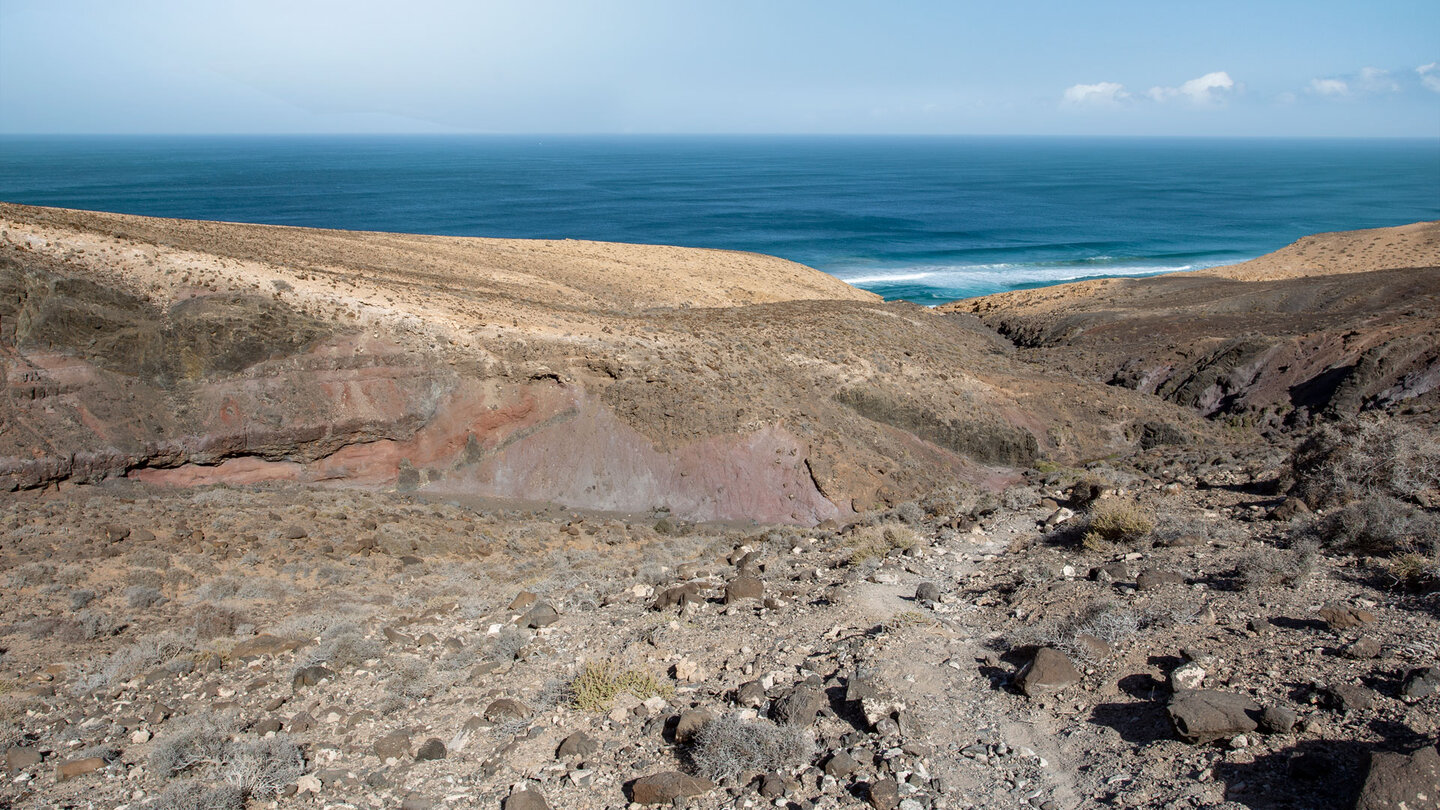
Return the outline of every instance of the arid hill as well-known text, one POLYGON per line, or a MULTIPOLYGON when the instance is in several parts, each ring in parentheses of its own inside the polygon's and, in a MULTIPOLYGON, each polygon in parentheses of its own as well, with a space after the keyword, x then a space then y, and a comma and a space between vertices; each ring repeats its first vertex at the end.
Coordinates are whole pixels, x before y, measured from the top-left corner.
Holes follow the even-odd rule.
POLYGON ((1307 425, 1315 416, 1341 417, 1376 409, 1405 413, 1433 423, 1440 411, 1440 222, 1391 228, 1309 236, 1271 255, 1235 266, 1146 278, 1101 280, 995 295, 946 305, 944 311, 973 314, 1024 349, 1026 359, 1089 379, 1154 394, 1209 416, 1224 416, 1262 425, 1307 425))
POLYGON ((182 221, 0 205, 0 347, 7 406, 0 429, 0 484, 15 489, 125 477, 165 484, 300 482, 512 498, 623 512, 668 509, 678 517, 810 524, 905 500, 957 481, 1002 486, 1040 458, 1075 462, 1135 446, 1146 424, 1187 422, 1177 409, 1127 390, 1072 379, 1017 359, 1011 346, 970 316, 888 303, 803 266, 768 257, 722 251, 581 242, 468 239, 182 221))

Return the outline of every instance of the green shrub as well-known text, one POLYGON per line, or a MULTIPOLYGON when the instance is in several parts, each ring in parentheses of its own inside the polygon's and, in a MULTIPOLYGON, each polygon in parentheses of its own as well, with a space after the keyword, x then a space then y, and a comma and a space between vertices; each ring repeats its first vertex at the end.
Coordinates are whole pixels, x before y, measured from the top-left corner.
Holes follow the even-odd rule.
POLYGON ((635 669, 622 670, 610 662, 587 662, 576 677, 567 685, 566 692, 570 704, 578 710, 589 712, 599 712, 608 709, 618 695, 628 693, 641 699, 657 696, 666 697, 673 693, 673 688, 650 673, 635 669))

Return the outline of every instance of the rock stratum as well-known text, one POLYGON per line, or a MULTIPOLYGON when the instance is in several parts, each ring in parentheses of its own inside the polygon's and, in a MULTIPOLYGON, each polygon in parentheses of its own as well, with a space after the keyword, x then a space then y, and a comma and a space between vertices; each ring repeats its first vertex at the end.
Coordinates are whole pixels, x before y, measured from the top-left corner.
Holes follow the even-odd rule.
POLYGON ((1026 359, 1089 379, 1160 396, 1203 415, 1280 428, 1306 424, 1317 417, 1342 418, 1369 410, 1399 411, 1433 423, 1436 419, 1440 385, 1440 221, 1397 227, 1309 236, 1271 255, 1234 266, 1136 279, 1107 279, 997 295, 946 305, 944 311, 973 314, 1024 349, 1026 359))
POLYGON ((124 478, 169 485, 286 482, 505 498, 622 512, 665 509, 682 518, 814 524, 912 498, 955 481, 1001 488, 1041 458, 1073 463, 1134 447, 1147 423, 1179 423, 1193 433, 1207 427, 1168 404, 1125 389, 1062 375, 1017 356, 1012 346, 971 315, 888 302, 801 265, 754 254, 657 246, 423 236, 173 220, 0 204, 0 486, 11 491, 124 478))

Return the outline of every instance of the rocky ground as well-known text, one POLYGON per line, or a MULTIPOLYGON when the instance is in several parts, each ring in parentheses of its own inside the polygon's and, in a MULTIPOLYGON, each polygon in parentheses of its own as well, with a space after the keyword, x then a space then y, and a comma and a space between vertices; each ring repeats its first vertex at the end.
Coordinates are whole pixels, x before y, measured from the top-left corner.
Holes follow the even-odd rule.
POLYGON ((916 810, 1004 807, 1423 808, 1440 799, 1440 354, 1440 239, 1433 224, 1312 238, 1250 266, 1181 277, 1077 284, 935 309, 882 301, 801 266, 748 254, 592 243, 456 239, 159 220, 0 205, 0 807, 237 810, 244 808, 865 808, 916 810))
MULTIPOLYGON (((5 599, 0 626, 6 772, 0 803, 18 807, 242 807, 241 788, 251 807, 618 808, 637 803, 697 807, 1194 807, 1353 807, 1376 752, 1423 752, 1440 731, 1440 592, 1406 587, 1382 561, 1297 544, 1317 520, 1276 488, 1282 450, 1207 452, 1162 446, 1115 463, 1037 471, 999 496, 963 487, 841 527, 691 525, 665 516, 529 512, 404 495, 258 486, 159 491, 131 483, 12 499, 3 510, 5 599), (1066 530, 1090 526, 1111 506, 1132 504, 1150 521, 1110 540, 1066 530)), ((1395 778, 1416 778, 1424 763, 1404 761, 1395 778)))

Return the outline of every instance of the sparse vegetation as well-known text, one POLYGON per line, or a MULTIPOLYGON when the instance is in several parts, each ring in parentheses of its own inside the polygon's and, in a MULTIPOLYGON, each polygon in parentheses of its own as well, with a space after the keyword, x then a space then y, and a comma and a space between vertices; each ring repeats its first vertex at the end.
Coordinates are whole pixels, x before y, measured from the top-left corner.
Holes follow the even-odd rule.
POLYGON ((693 738, 687 753, 693 766, 700 775, 717 782, 748 772, 786 772, 809 761, 815 752, 814 739, 807 729, 779 725, 762 717, 748 722, 736 714, 728 714, 704 724, 693 738))
POLYGON ((1432 554, 1440 549, 1440 515, 1383 495, 1374 495, 1348 503, 1338 510, 1315 520, 1307 530, 1328 550, 1344 553, 1375 556, 1391 556, 1408 553, 1432 554))
POLYGON ((1319 545, 1314 540, 1300 539, 1288 549, 1265 548, 1256 550, 1241 561, 1236 570, 1245 588, 1262 588, 1276 586, 1295 587, 1313 575, 1319 565, 1319 545))
POLYGON ((853 532, 848 539, 850 550, 847 560, 848 564, 854 566, 870 560, 883 558, 893 551, 911 548, 917 545, 920 540, 919 535, 911 527, 897 523, 891 523, 882 525, 862 527, 853 532))
POLYGON ((174 796, 175 801, 228 800, 232 797, 263 799, 276 797, 285 786, 292 783, 305 772, 304 758, 298 746, 286 734, 263 738, 235 738, 233 724, 227 719, 210 712, 182 719, 174 731, 157 741, 147 762, 152 771, 166 779, 184 775, 205 781, 183 783, 174 796), (224 786, 205 783, 222 779, 224 786))
POLYGON ((1289 470, 1294 479, 1292 491, 1314 508, 1338 505, 1361 499, 1386 497, 1426 506, 1440 506, 1440 440, 1417 427, 1382 416, 1374 416, 1335 424, 1326 424, 1316 429, 1294 450, 1289 461, 1289 470))
POLYGON ((1133 501, 1117 499, 1107 499, 1096 502, 1086 517, 1081 541, 1084 547, 1090 550, 1104 550, 1115 544, 1136 542, 1149 533, 1155 526, 1150 516, 1133 501))
POLYGON ((568 702, 577 709, 588 712, 606 711, 620 694, 627 693, 642 700, 654 696, 664 697, 672 694, 674 688, 647 671, 632 668, 623 670, 611 662, 587 662, 567 687, 568 702))

